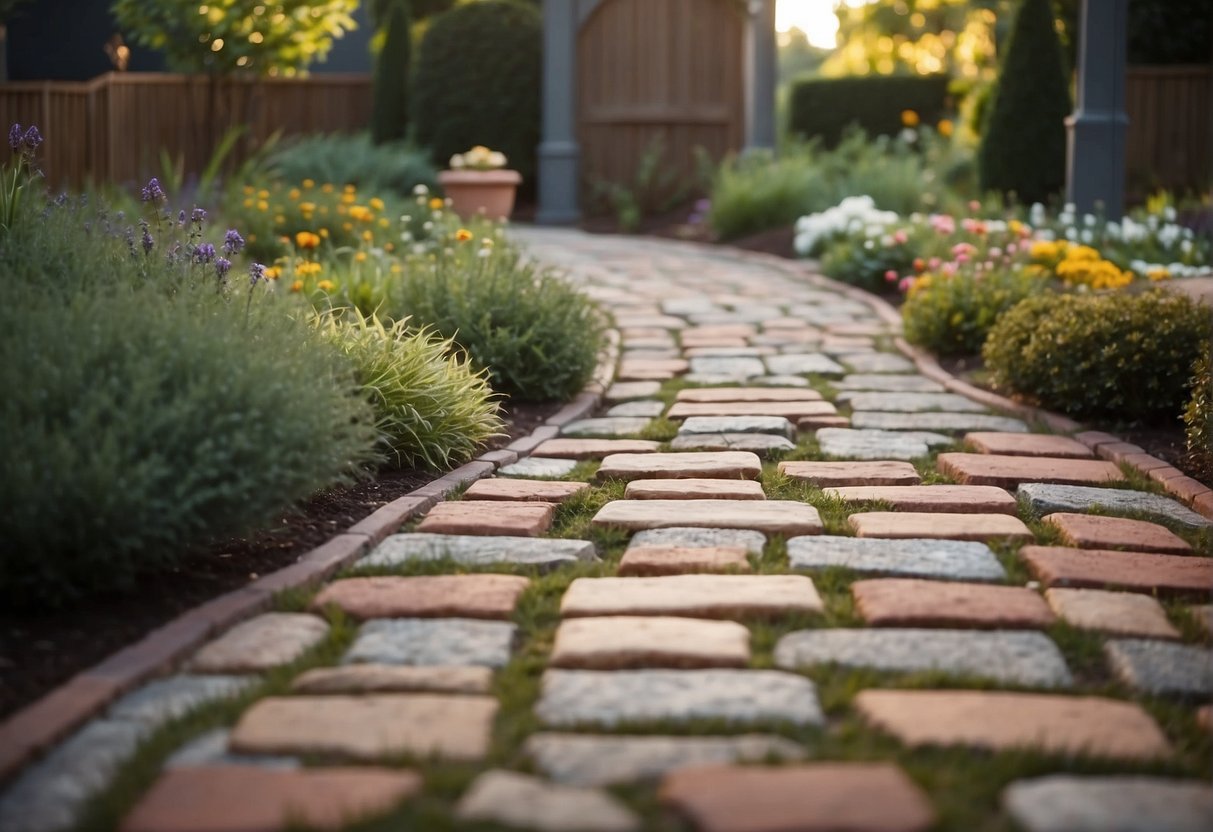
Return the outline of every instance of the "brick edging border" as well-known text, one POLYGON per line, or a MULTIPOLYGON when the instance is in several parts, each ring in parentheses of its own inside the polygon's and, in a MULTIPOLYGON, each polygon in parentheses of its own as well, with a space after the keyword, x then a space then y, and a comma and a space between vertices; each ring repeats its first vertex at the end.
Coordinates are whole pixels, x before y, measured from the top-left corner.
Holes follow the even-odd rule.
POLYGON ((615 373, 619 352, 619 333, 608 329, 608 343, 587 386, 528 436, 519 438, 503 449, 491 451, 383 506, 318 547, 306 552, 293 564, 193 608, 80 673, 0 722, 0 785, 9 780, 27 764, 132 688, 171 669, 212 637, 242 621, 267 609, 278 592, 316 585, 355 561, 414 516, 424 513, 454 491, 530 454, 541 442, 558 435, 561 427, 597 409, 615 373))

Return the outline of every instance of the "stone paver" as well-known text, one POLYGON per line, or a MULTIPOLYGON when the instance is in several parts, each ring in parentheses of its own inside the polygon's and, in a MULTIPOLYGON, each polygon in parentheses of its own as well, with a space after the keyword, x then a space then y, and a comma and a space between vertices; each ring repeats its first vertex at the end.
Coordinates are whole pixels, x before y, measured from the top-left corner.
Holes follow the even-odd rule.
POLYGON ((971 432, 964 437, 965 444, 982 453, 1001 455, 1084 459, 1094 458, 1094 454, 1087 446, 1075 439, 1058 435, 991 432, 971 432))
POLYGON ((495 699, 489 696, 418 693, 391 694, 273 697, 260 700, 242 715, 231 735, 231 748, 239 753, 319 755, 368 762, 409 754, 423 757, 431 754, 443 759, 465 761, 481 760, 488 751, 493 720, 498 707, 495 699))
POLYGON ((590 418, 578 420, 567 424, 561 428, 561 436, 588 437, 598 436, 607 437, 624 437, 639 433, 648 426, 650 419, 645 417, 621 416, 617 417, 590 418))
POLYGON ((805 401, 755 402, 720 402, 716 403, 676 402, 671 406, 666 415, 668 419, 679 420, 691 417, 737 417, 768 416, 781 417, 794 422, 805 417, 837 414, 834 405, 826 401, 811 400, 805 401))
POLYGON ((751 568, 747 558, 747 552, 745 546, 687 547, 665 546, 632 546, 627 549, 619 562, 618 573, 621 577, 649 577, 693 573, 750 572, 751 568))
POLYGON ((492 671, 489 667, 473 666, 427 666, 419 667, 372 664, 361 664, 336 667, 315 668, 300 675, 292 684, 292 692, 304 694, 378 693, 465 693, 470 694, 489 693, 492 671))
POLYGON ((934 537, 941 539, 981 541, 993 538, 1030 541, 1034 538, 1026 525, 1016 517, 1000 514, 973 513, 969 514, 934 512, 866 512, 849 515, 848 522, 859 537, 871 537, 897 539, 934 537))
POLYGON ((857 611, 868 623, 875 626, 936 627, 957 627, 1003 629, 1042 629, 1052 624, 1055 617, 1043 598, 1033 590, 1024 587, 996 586, 902 578, 859 580, 850 586, 857 611))
POLYGON ((647 398, 659 394, 662 384, 658 381, 637 381, 635 382, 618 382, 611 385, 605 393, 605 399, 610 402, 621 402, 647 398))
POLYGON ((903 413, 941 411, 959 413, 982 413, 987 411, 984 406, 965 397, 951 393, 887 392, 868 392, 851 392, 843 399, 856 411, 881 411, 903 413))
POLYGON ((739 529, 717 529, 679 526, 661 529, 654 529, 637 532, 631 539, 628 549, 653 546, 670 546, 688 548, 699 548, 723 546, 741 546, 750 554, 761 554, 767 540, 761 532, 739 529))
POLYGON ((1119 635, 1167 639, 1179 639, 1181 634, 1169 621, 1161 603, 1148 595, 1125 592, 1115 592, 1093 589, 1074 589, 1054 588, 1046 591, 1045 598, 1056 614, 1069 624, 1077 628, 1119 635))
POLYGON ((138 723, 149 729, 156 729, 209 703, 238 696, 256 683, 256 677, 229 675, 176 675, 149 682, 122 697, 109 708, 108 715, 114 719, 138 723))
POLYGON ((883 460, 888 459, 907 460, 928 455, 931 448, 951 444, 952 440, 943 434, 928 432, 904 432, 877 430, 860 430, 849 428, 824 428, 815 432, 822 453, 828 456, 862 460, 883 460))
POLYGON ((745 667, 750 657, 748 628, 731 621, 715 621, 667 616, 604 616, 592 618, 576 618, 563 621, 557 630, 550 662, 551 667, 604 670, 656 667, 682 668, 745 667))
POLYGON ((266 613, 237 625, 199 650, 186 666, 189 670, 196 673, 257 673, 294 661, 325 638, 329 631, 329 625, 322 619, 314 615, 295 613, 266 613))
POLYGON ((1107 461, 1043 457, 1028 457, 991 454, 943 453, 936 459, 939 470, 965 484, 988 485, 1011 488, 1027 482, 1042 482, 1054 484, 1086 484, 1118 481, 1124 478, 1117 465, 1107 461))
POLYGON ((497 471, 500 476, 517 477, 542 477, 557 478, 570 474, 577 464, 577 460, 539 457, 527 457, 509 465, 504 466, 497 471))
POLYGON ((727 416, 723 417, 703 416, 693 416, 685 419, 679 427, 679 435, 712 434, 745 433, 770 434, 783 437, 791 437, 795 435, 795 429, 790 421, 782 416, 727 416))
POLYGON ((662 381, 671 379, 687 371, 689 366, 685 359, 632 359, 621 361, 616 377, 621 381, 655 380, 662 381))
POLYGON ((733 378, 740 382, 744 381, 750 377, 763 374, 765 370, 765 366, 759 357, 742 357, 707 356, 689 358, 691 374, 718 375, 733 378))
POLYGON ((1017 495, 1026 499, 1034 510, 1041 514, 1070 511, 1081 512, 1097 507, 1112 513, 1133 511, 1145 513, 1173 520, 1188 528, 1202 528, 1213 527, 1213 521, 1200 515, 1173 499, 1159 495, 1133 490, 1061 485, 1040 483, 1024 483, 1017 489, 1017 495))
POLYGON ((890 504, 894 510, 915 512, 989 513, 1015 514, 1017 506, 1015 498, 1006 490, 991 486, 940 485, 852 486, 824 489, 827 495, 839 498, 846 502, 880 501, 890 504))
POLYGON ((591 561, 596 559, 596 551, 593 543, 586 540, 492 536, 447 535, 412 533, 389 536, 356 565, 360 567, 392 567, 414 562, 448 558, 461 565, 474 566, 496 563, 511 563, 544 567, 552 567, 581 560, 591 561))
POLYGON ((650 499, 646 500, 617 500, 608 503, 599 510, 592 521, 592 525, 637 530, 689 525, 707 528, 732 528, 751 529, 770 534, 795 535, 821 533, 822 523, 816 508, 800 502, 787 500, 742 500, 696 499, 684 500, 650 499))
POLYGON ((586 725, 612 727, 620 724, 679 722, 700 719, 720 719, 737 725, 779 721, 802 725, 818 725, 824 721, 813 683, 801 675, 768 670, 713 669, 707 670, 632 670, 619 671, 547 670, 542 677, 541 695, 535 710, 542 723, 559 728, 586 725))
POLYGON ((546 832, 632 832, 641 828, 641 820, 626 805, 605 792, 593 789, 552 784, 537 778, 502 769, 494 769, 481 774, 470 786, 455 808, 455 817, 464 821, 492 821, 516 828, 546 832))
POLYGON ((480 665, 490 667, 502 667, 509 661, 517 629, 512 623, 459 618, 418 619, 394 618, 368 621, 362 625, 354 642, 344 656, 345 663, 365 663, 391 665, 480 665))
POLYGON ((444 534, 537 537, 550 527, 555 513, 555 505, 520 501, 490 501, 459 501, 439 503, 429 511, 416 528, 418 532, 444 534))
POLYGON ((1180 555, 1192 553, 1192 548, 1188 543, 1163 526, 1145 521, 1094 515, 1059 512, 1044 516, 1042 521, 1059 529, 1063 543, 1080 548, 1099 549, 1125 549, 1143 552, 1155 552, 1180 555))
POLYGON ((966 630, 900 628, 896 629, 823 629, 798 631, 782 636, 775 648, 775 661, 778 666, 790 669, 832 664, 847 668, 868 668, 886 672, 914 673, 935 672, 964 677, 976 677, 1005 684, 1039 687, 1069 687, 1073 681, 1063 657, 1056 645, 1043 634, 1034 632, 1006 631, 985 632, 966 630))
POLYGON ((571 583, 561 602, 561 614, 567 617, 618 615, 668 615, 713 618, 733 618, 745 616, 771 617, 787 614, 817 613, 823 611, 822 603, 810 578, 798 575, 675 575, 653 578, 578 578, 571 583))
POLYGON ((742 402, 799 402, 815 400, 821 400, 821 394, 816 391, 805 389, 800 387, 786 388, 761 386, 763 387, 738 387, 691 389, 680 390, 676 395, 676 402, 703 403, 742 402))
POLYGON ((975 413, 926 412, 908 413, 854 410, 851 417, 851 425, 856 429, 945 431, 950 432, 987 431, 1027 432, 1028 428, 1022 421, 1009 417, 975 413))
POLYGON ((1134 591, 1169 595, 1186 594, 1206 597, 1213 582, 1213 559, 1208 558, 1100 550, 1084 550, 1062 547, 1026 546, 1019 553, 1032 573, 1046 586, 1093 588, 1114 587, 1134 591))
POLYGON ((1204 646, 1189 646, 1148 639, 1112 639, 1105 643, 1104 648, 1109 664, 1120 679, 1132 688, 1155 695, 1194 698, 1206 701, 1213 695, 1213 651, 1204 646))
POLYGON ((850 370, 855 373, 879 374, 900 373, 912 373, 916 369, 913 363, 904 357, 887 353, 872 352, 874 353, 855 353, 843 355, 840 360, 850 370))
POLYGON ((945 388, 940 384, 923 376, 886 374, 850 374, 832 384, 839 391, 915 392, 945 392, 945 388))
POLYGON ((822 535, 797 537, 788 541, 787 546, 790 565, 793 569, 821 569, 840 567, 864 573, 974 581, 1002 581, 1006 576, 1005 570, 987 545, 981 542, 926 539, 911 539, 899 540, 822 535))
POLYGON ((845 374, 845 369, 837 362, 822 353, 808 353, 806 354, 788 354, 768 357, 764 359, 768 371, 773 374, 786 375, 807 375, 812 374, 832 376, 840 376, 845 374))
POLYGON ((234 754, 229 751, 230 729, 216 729, 204 733, 191 740, 177 750, 164 762, 163 769, 218 765, 255 766, 263 768, 281 770, 294 770, 302 767, 302 762, 297 758, 289 756, 251 755, 234 754))
POLYGON ((422 778, 413 771, 366 768, 319 768, 284 771, 252 766, 225 765, 182 768, 164 772, 121 824, 121 832, 248 832, 252 830, 283 830, 301 825, 316 829, 339 830, 352 821, 385 813, 421 789, 422 778))
POLYGON ((761 484, 752 480, 740 480, 690 478, 676 479, 632 480, 625 488, 625 498, 629 500, 658 499, 670 500, 705 499, 760 500, 766 499, 761 484))
POLYGON ((625 402, 611 407, 606 414, 607 418, 626 417, 643 417, 649 419, 655 418, 661 415, 665 408, 665 402, 645 399, 625 402))
POLYGON ((657 441, 634 439, 570 439, 560 438, 546 440, 536 447, 532 454, 537 457, 552 457, 577 460, 602 459, 613 454, 641 454, 656 453, 661 445, 657 441))
POLYGON ((980 691, 863 690, 853 699, 853 707, 873 725, 890 733, 909 746, 968 746, 994 751, 1030 749, 1046 753, 1127 759, 1157 759, 1169 756, 1172 750, 1158 725, 1136 704, 1106 698, 980 691))
POLYGON ((785 436, 757 433, 729 433, 727 434, 678 434, 670 443, 671 450, 680 451, 710 451, 714 452, 735 451, 747 451, 767 457, 791 451, 795 448, 795 444, 785 436))
POLYGON ((753 453, 741 451, 727 452, 697 453, 613 454, 605 458, 597 474, 599 480, 612 479, 634 480, 639 479, 698 478, 757 479, 761 473, 761 460, 753 453))
POLYGON ((544 480, 500 479, 479 479, 464 492, 464 500, 504 501, 533 501, 558 503, 589 487, 586 483, 544 480))
POLYGON ((829 762, 770 767, 709 766, 676 771, 664 777, 659 794, 660 801, 689 819, 699 832, 835 832, 840 829, 867 832, 919 832, 933 826, 936 814, 926 794, 897 766, 886 763, 839 763, 829 762))
POLYGON ((422 617, 433 618, 456 617, 500 619, 509 618, 518 597, 528 584, 528 580, 521 576, 492 574, 402 577, 374 577, 339 580, 328 585, 313 599, 312 608, 319 610, 332 603, 356 619, 404 617, 422 617))
POLYGON ((1213 786, 1199 780, 1174 780, 1136 775, 1084 776, 1057 774, 1038 778, 1013 781, 1002 793, 1002 803, 1006 810, 1026 832, 1206 832, 1213 823, 1213 786))
POLYGON ((908 461, 879 460, 860 462, 785 461, 778 464, 778 470, 790 478, 810 482, 820 487, 895 486, 918 485, 921 480, 916 468, 908 461))

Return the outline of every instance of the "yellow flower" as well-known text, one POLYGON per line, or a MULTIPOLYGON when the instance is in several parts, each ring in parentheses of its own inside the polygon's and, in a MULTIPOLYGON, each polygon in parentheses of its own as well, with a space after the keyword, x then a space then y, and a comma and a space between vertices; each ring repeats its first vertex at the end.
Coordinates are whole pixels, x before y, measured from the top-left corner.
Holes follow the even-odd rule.
POLYGON ((385 204, 379 197, 374 197, 369 200, 369 204, 371 208, 377 211, 381 211, 384 210, 385 204))
POLYGON ((395 249, 394 243, 390 242, 384 243, 384 249, 389 252, 393 252, 395 249))
POLYGON ((310 189, 314 187, 315 183, 313 179, 307 178, 302 181, 302 187, 305 189, 310 189))
POLYGON ((397 263, 393 263, 390 269, 391 273, 398 274, 402 272, 402 267, 397 263))
POLYGON ((374 240, 374 235, 372 231, 368 229, 363 231, 361 236, 364 241, 370 242, 374 240))
POLYGON ((257 192, 258 198, 263 200, 268 199, 269 195, 270 195, 268 190, 263 189, 257 192))
POLYGON ((356 186, 352 184, 346 184, 343 189, 346 194, 352 194, 356 193, 356 186))
POLYGON ((281 268, 277 266, 272 266, 264 269, 263 275, 268 279, 275 280, 281 276, 281 268))
POLYGON ((305 231, 299 231, 295 237, 295 242, 297 247, 303 249, 313 249, 319 246, 321 237, 313 232, 305 231))
POLYGON ((318 231, 320 237, 324 239, 328 239, 329 235, 329 230, 325 227, 321 227, 318 231))
POLYGON ((464 228, 459 228, 455 234, 455 239, 460 242, 465 242, 473 238, 472 232, 464 228))
POLYGON ((348 210, 349 216, 356 221, 369 221, 373 218, 373 214, 369 208, 361 205, 351 205, 348 210))
POLYGON ((367 261, 367 255, 364 251, 359 251, 354 254, 353 261, 360 263, 367 261))
POLYGON ((254 205, 254 200, 251 198, 246 198, 243 202, 244 208, 252 208, 254 205))
POLYGON ((1071 247, 1065 254, 1066 259, 1070 261, 1098 261, 1101 259, 1098 251, 1090 246, 1082 245, 1071 247))
POLYGON ((322 192, 326 193, 326 194, 334 192, 334 186, 330 183, 325 183, 321 188, 322 192))
POLYGON ((335 288, 335 284, 329 280, 325 279, 317 282, 317 289, 326 292, 332 292, 335 288))
POLYGON ((913 128, 918 126, 920 122, 920 118, 917 112, 911 109, 906 109, 901 112, 901 121, 904 127, 909 128, 913 128))
POLYGON ((298 200, 301 195, 300 189, 296 188, 292 188, 288 193, 288 197, 293 201, 298 200))
POLYGON ((357 198, 356 194, 348 191, 342 195, 341 199, 341 203, 345 205, 351 205, 356 202, 357 198))
POLYGON ((316 204, 314 202, 307 201, 299 203, 299 207, 302 213, 309 214, 314 212, 316 208, 316 204))
POLYGON ((1032 260, 1048 262, 1052 261, 1058 257, 1058 247, 1054 242, 1041 240, 1033 243, 1030 249, 1030 256, 1032 260))
POLYGON ((286 220, 284 215, 279 214, 275 216, 274 220, 275 224, 279 225, 284 224, 286 220))
POLYGON ((304 286, 304 281, 300 279, 296 279, 291 285, 290 290, 292 292, 301 292, 304 286))
POLYGON ((1171 279, 1171 275, 1168 269, 1162 267, 1159 267, 1148 270, 1147 275, 1148 279, 1154 282, 1171 279))
POLYGON ((262 212, 268 211, 269 207, 268 202, 263 199, 257 202, 257 209, 262 212))
POLYGON ((353 227, 352 223, 348 222, 344 222, 342 225, 343 230, 348 231, 352 231, 353 227))
POLYGON ((954 131, 954 125, 952 121, 948 119, 942 119, 937 123, 936 127, 938 134, 946 138, 951 137, 954 131))
POLYGON ((430 199, 428 204, 430 209, 434 211, 441 210, 444 206, 444 200, 437 197, 435 197, 430 199))
POLYGON ((243 193, 246 195, 252 195, 256 192, 252 185, 245 185, 243 188, 243 193))
POLYGON ((388 228, 390 225, 390 221, 385 217, 381 217, 378 221, 379 227, 384 228, 388 228))

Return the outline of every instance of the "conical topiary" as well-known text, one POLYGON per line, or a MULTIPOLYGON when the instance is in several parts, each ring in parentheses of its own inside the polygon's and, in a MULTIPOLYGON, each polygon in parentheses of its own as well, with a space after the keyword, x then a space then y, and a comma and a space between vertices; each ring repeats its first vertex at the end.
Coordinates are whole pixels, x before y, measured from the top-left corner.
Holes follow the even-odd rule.
POLYGON ((411 17, 409 0, 388 0, 386 19, 381 22, 385 35, 381 50, 376 60, 373 84, 372 139, 376 144, 404 139, 407 133, 409 113, 409 78, 411 35, 411 17))
POLYGON ((1012 193, 1023 203, 1045 201, 1065 187, 1066 131, 1064 120, 1072 112, 1068 78, 1049 0, 1022 0, 1001 63, 999 78, 978 157, 979 180, 982 190, 1012 193))

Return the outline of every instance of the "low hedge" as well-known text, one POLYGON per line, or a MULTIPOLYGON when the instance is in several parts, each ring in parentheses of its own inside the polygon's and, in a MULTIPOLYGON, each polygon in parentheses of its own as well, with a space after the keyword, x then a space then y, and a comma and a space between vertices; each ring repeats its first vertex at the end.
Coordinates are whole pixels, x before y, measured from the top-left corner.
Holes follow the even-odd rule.
POLYGON ((892 135, 903 129, 902 114, 906 109, 915 111, 923 124, 933 124, 944 115, 947 101, 949 78, 945 75, 915 76, 881 76, 875 75, 834 78, 808 78, 793 83, 789 98, 789 127, 793 133, 807 139, 819 137, 826 147, 834 147, 839 143, 848 125, 856 124, 871 135, 892 135))

